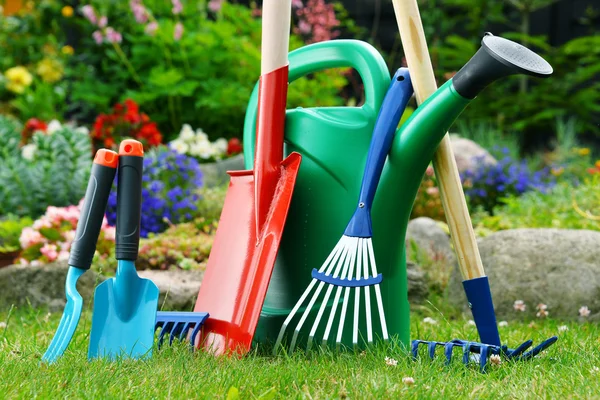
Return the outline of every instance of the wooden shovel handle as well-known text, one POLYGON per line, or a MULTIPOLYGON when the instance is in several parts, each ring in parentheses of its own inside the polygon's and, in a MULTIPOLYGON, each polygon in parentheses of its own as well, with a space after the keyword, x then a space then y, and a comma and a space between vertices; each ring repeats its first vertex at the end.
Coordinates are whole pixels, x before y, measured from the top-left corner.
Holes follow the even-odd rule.
POLYGON ((277 69, 288 65, 289 38, 291 15, 291 0, 263 0, 262 17, 261 62, 261 75, 267 74, 277 69))
MULTIPOLYGON (((451 238, 458 258, 459 267, 464 280, 486 276, 483 267, 460 179, 449 136, 446 133, 434 155, 433 164, 440 189, 441 198, 451 234, 451 238)), ((418 103, 420 104, 437 90, 433 69, 419 12, 417 0, 393 0, 393 4, 399 29, 403 47, 418 103)))

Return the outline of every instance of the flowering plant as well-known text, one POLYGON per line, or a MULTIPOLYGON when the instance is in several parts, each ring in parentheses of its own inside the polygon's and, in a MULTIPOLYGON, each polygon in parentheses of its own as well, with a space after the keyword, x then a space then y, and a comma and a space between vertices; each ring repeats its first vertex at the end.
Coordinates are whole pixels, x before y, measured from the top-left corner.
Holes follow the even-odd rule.
POLYGON ((147 114, 140 112, 137 103, 130 99, 126 99, 124 103, 117 103, 113 108, 113 113, 109 114, 100 114, 95 121, 92 133, 92 138, 95 146, 100 147, 115 148, 122 139, 128 137, 136 139, 143 143, 145 149, 160 145, 162 141, 162 135, 158 129, 155 122, 151 121, 147 114))
MULTIPOLYGON (((192 157, 181 154, 172 149, 162 146, 149 151, 144 158, 144 166, 142 192, 141 237, 147 237, 149 233, 163 232, 170 223, 177 223, 192 219, 198 210, 198 202, 200 197, 197 191, 202 185, 202 174, 198 161, 192 157)), ((116 187, 118 179, 116 178, 109 197, 106 215, 110 225, 115 225, 116 221, 117 196, 116 187)))
POLYGON ((194 132, 190 125, 184 124, 178 137, 169 143, 169 147, 181 154, 189 155, 196 158, 201 162, 210 162, 218 160, 240 153, 242 150, 239 140, 232 139, 228 142, 225 138, 220 138, 211 143, 208 136, 202 129, 198 129, 194 132))
POLYGON ((505 155, 495 166, 479 162, 474 170, 466 170, 461 177, 470 206, 474 208, 480 206, 491 215, 497 205, 503 203, 503 198, 513 195, 520 195, 531 190, 536 190, 545 193, 555 185, 555 178, 550 172, 548 167, 534 172, 530 171, 525 160, 519 161, 513 159, 507 155, 509 150, 505 148, 501 151, 505 155))
MULTIPOLYGON (((77 206, 59 207, 49 206, 45 214, 35 221, 32 226, 23 229, 19 239, 22 251, 20 257, 17 261, 22 264, 35 266, 56 261, 68 261, 70 247, 75 237, 77 224, 83 204, 83 199, 77 206)), ((109 254, 111 249, 114 245, 115 235, 115 228, 109 226, 106 218, 104 218, 96 248, 96 250, 101 256, 109 254)))

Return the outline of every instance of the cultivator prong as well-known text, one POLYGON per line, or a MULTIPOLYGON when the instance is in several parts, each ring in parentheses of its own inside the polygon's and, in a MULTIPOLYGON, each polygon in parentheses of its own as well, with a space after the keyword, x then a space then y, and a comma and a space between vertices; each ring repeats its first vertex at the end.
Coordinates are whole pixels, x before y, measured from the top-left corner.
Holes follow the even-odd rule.
POLYGON ((472 361, 476 360, 479 364, 480 369, 483 373, 491 355, 499 355, 509 360, 515 360, 522 361, 531 359, 557 341, 557 337, 555 336, 546 340, 525 354, 524 352, 532 346, 532 340, 528 340, 514 349, 508 349, 506 345, 499 346, 456 339, 449 342, 442 342, 418 340, 413 340, 411 344, 411 354, 415 360, 418 356, 419 347, 426 346, 428 357, 433 360, 437 347, 443 347, 446 360, 446 365, 450 364, 454 348, 458 347, 463 350, 462 359, 463 364, 467 365, 472 361))
POLYGON ((161 328, 157 341, 159 349, 161 347, 166 335, 169 334, 169 345, 172 345, 175 339, 182 341, 187 339, 190 330, 193 329, 189 337, 191 346, 193 351, 197 337, 204 322, 208 317, 209 313, 197 312, 157 312, 155 327, 155 330, 161 328))

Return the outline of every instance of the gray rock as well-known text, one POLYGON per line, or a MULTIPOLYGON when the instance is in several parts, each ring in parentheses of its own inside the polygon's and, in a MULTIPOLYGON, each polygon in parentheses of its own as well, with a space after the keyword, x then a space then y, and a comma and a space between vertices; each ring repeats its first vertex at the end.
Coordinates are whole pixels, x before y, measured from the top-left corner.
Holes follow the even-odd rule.
POLYGON ((488 165, 495 165, 497 162, 495 158, 486 150, 473 141, 468 139, 463 138, 452 135, 451 138, 451 144, 457 164, 458 169, 461 173, 469 169, 475 168, 480 163, 488 165), (481 160, 477 159, 482 156, 481 160))
POLYGON ((424 273, 423 269, 413 262, 407 261, 407 269, 408 291, 408 299, 411 304, 422 304, 428 296, 429 292, 429 288, 425 272, 424 273))
POLYGON ((194 307, 199 288, 204 274, 204 270, 180 270, 174 269, 165 271, 157 270, 144 270, 137 272, 141 277, 151 279, 159 288, 160 293, 159 304, 159 309, 173 311, 192 311, 194 307))
POLYGON ((230 158, 212 163, 200 164, 200 168, 203 174, 204 186, 207 187, 213 187, 229 182, 229 175, 227 175, 227 171, 238 170, 244 170, 244 160, 243 153, 230 158))
MULTIPOLYGON (((489 278, 498 319, 536 318, 536 306, 540 303, 546 304, 550 317, 568 320, 580 319, 578 311, 581 306, 587 306, 592 312, 588 320, 600 320, 600 232, 586 230, 535 229, 517 229, 497 232, 480 240, 479 247, 485 271, 489 278), (525 312, 518 312, 513 309, 514 300, 523 300, 527 307, 525 312)), ((467 310, 466 299, 462 288, 460 275, 457 269, 452 276, 448 293, 450 302, 467 310)))
POLYGON ((418 248, 426 253, 430 260, 443 262, 450 266, 454 265, 456 261, 456 257, 452 248, 449 235, 443 230, 439 223, 432 219, 427 217, 420 217, 410 221, 407 228, 406 242, 407 248, 407 258, 411 260, 418 261, 419 255, 413 252, 412 243, 416 244, 418 248))
MULTIPOLYGON (((62 311, 66 302, 64 286, 68 267, 67 263, 54 263, 36 267, 17 265, 13 265, 0 269, 0 310, 6 311, 13 305, 17 307, 40 307, 47 307, 52 312, 62 311)), ((88 271, 78 280, 77 289, 85 303, 92 299, 95 286, 105 279, 93 271, 88 271)))

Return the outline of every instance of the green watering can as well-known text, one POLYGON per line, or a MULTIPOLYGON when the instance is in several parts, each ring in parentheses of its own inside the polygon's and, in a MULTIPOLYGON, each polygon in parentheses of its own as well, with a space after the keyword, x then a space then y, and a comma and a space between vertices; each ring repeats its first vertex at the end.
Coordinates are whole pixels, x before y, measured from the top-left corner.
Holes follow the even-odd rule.
MULTIPOLYGON (((289 53, 289 84, 302 76, 329 68, 354 67, 364 82, 365 102, 362 107, 299 108, 286 111, 285 155, 295 151, 303 156, 278 256, 255 337, 260 342, 275 342, 284 321, 312 279, 311 270, 320 267, 338 241, 355 209, 368 150, 377 114, 390 82, 390 74, 382 57, 370 44, 355 40, 334 40, 306 46, 289 53)), ((379 272, 384 276, 380 285, 389 335, 408 348, 410 337, 405 248, 405 236, 411 210, 420 182, 437 146, 455 119, 483 88, 498 78, 517 73, 536 74, 535 66, 523 65, 521 49, 510 47, 512 42, 495 37, 492 46, 483 48, 450 80, 443 85, 418 108, 397 132, 379 183, 372 210, 373 245, 379 272)), ((247 169, 253 166, 257 102, 257 86, 248 104, 244 129, 244 154, 247 169)), ((342 343, 351 347, 351 324, 345 324, 342 343)), ((371 321, 375 332, 382 332, 378 317, 371 321)), ((377 316, 376 301, 371 301, 371 315, 377 316)), ((361 335, 366 336, 365 322, 362 317, 361 335)), ((309 315, 306 326, 311 326, 315 316, 309 315)), ((314 304, 311 310, 313 314, 321 304, 314 304)), ((348 314, 354 310, 352 303, 348 308, 348 314)), ((325 316, 332 307, 328 303, 325 316)))

